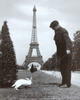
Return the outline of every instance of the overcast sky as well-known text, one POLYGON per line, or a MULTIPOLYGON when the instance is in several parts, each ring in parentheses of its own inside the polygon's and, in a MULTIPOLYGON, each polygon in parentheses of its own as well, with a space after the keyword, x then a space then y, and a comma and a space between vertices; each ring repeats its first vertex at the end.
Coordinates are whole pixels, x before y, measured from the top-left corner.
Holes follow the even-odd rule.
POLYGON ((67 29, 69 33, 71 40, 73 40, 73 35, 76 31, 80 30, 80 0, 0 0, 0 31, 2 27, 4 21, 7 20, 10 34, 11 38, 12 39, 16 55, 17 63, 17 64, 22 65, 29 50, 29 45, 31 42, 32 27, 33 15, 33 8, 35 4, 37 10, 36 14, 37 26, 37 33, 39 46, 40 52, 43 57, 44 62, 45 61, 53 55, 56 51, 56 46, 54 40, 53 42, 54 32, 53 30, 49 28, 50 23, 54 20, 58 20, 61 26, 67 29))

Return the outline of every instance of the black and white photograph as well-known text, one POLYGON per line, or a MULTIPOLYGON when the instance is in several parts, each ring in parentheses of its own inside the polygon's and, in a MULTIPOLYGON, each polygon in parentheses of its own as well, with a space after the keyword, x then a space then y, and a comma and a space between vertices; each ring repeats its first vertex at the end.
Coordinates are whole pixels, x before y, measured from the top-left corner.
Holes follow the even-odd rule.
POLYGON ((80 13, 80 1, 78 0, 26 0, 0 0, 0 100, 80 100, 80 13))

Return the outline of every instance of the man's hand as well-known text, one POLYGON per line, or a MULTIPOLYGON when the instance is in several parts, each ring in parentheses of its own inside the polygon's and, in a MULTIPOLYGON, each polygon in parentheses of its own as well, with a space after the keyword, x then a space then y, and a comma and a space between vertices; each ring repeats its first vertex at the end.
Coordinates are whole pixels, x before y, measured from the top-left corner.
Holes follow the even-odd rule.
POLYGON ((70 54, 70 50, 66 50, 66 53, 69 54, 70 54))

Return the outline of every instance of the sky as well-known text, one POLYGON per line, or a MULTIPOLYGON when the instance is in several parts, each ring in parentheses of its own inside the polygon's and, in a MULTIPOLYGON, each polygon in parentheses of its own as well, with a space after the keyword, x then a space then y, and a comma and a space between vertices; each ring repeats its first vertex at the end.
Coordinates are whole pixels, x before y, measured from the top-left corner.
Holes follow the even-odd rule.
POLYGON ((45 61, 49 59, 48 58, 52 57, 52 56, 56 51, 56 47, 55 43, 53 39, 54 35, 54 31, 50 28, 49 27, 50 23, 54 20, 58 20, 61 26, 67 29, 69 33, 71 40, 73 40, 74 36, 73 34, 77 31, 80 30, 80 0, 0 0, 0 31, 2 28, 2 26, 5 20, 7 21, 8 26, 11 38, 13 42, 15 52, 16 56, 17 64, 22 65, 24 61, 26 56, 28 53, 31 41, 32 30, 33 20, 33 8, 35 4, 37 10, 36 14, 37 28, 37 35, 39 46, 40 52, 43 57, 44 62, 45 61))

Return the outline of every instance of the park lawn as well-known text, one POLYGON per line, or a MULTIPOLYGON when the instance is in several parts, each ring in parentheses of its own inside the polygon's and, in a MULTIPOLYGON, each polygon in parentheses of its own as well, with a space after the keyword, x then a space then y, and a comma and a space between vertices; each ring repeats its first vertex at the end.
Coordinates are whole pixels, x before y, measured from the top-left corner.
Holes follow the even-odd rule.
POLYGON ((32 75, 33 79, 33 84, 31 86, 20 89, 16 91, 14 88, 0 88, 0 100, 65 100, 63 99, 67 100, 65 99, 69 100, 73 100, 80 99, 80 88, 75 86, 71 86, 70 88, 62 88, 58 87, 58 84, 60 84, 61 80, 56 78, 57 77, 54 77, 50 75, 48 75, 40 71, 39 71, 32 73, 28 72, 30 71, 23 70, 19 70, 17 74, 19 80, 21 78, 31 77, 32 75))

